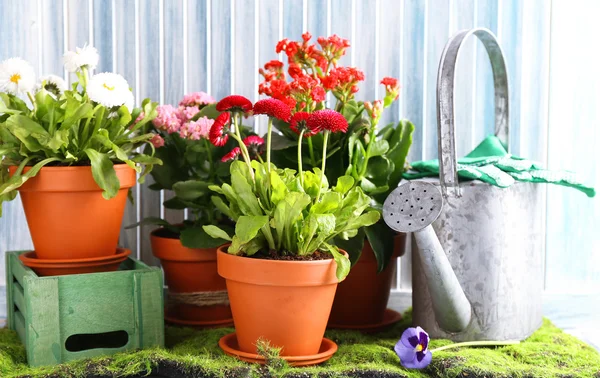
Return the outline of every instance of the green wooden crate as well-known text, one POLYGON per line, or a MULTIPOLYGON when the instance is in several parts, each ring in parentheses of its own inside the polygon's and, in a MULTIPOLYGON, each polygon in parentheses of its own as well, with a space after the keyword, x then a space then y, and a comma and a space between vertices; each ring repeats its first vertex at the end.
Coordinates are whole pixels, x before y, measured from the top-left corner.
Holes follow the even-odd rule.
POLYGON ((8 327, 16 331, 26 348, 27 359, 30 366, 52 365, 78 359, 111 354, 123 351, 164 345, 163 282, 162 274, 159 268, 149 267, 141 262, 131 258, 122 263, 118 271, 100 273, 44 277, 40 277, 22 264, 18 257, 22 252, 6 252, 8 327))

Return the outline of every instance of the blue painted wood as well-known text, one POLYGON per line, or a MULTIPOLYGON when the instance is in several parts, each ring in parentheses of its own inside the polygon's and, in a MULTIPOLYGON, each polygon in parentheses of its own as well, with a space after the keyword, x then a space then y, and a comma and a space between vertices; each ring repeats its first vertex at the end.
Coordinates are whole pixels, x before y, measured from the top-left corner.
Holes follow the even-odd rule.
MULTIPOLYGON (((550 88, 548 149, 548 166, 552 169, 576 169, 588 183, 600 188, 600 172, 597 161, 600 136, 598 125, 600 118, 600 92, 600 79, 594 46, 598 30, 597 18, 590 15, 600 14, 600 2, 586 2, 570 3, 555 1, 552 5, 550 88)), ((578 192, 559 187, 549 186, 547 196, 546 288, 550 291, 575 292, 600 292, 600 234, 598 230, 600 215, 600 200, 590 199, 578 192)))
POLYGON ((210 92, 208 86, 208 48, 207 44, 208 38, 208 33, 207 2, 203 0, 187 0, 187 77, 185 78, 189 92, 199 91, 210 92))
MULTIPOLYGON (((385 88, 380 84, 382 77, 392 77, 400 79, 403 45, 403 32, 395 32, 395 29, 390 25, 403 24, 402 19, 403 13, 402 2, 394 0, 381 0, 379 3, 379 14, 378 35, 377 70, 378 74, 375 78, 375 86, 377 93, 377 97, 382 100, 385 95, 385 88)), ((400 103, 404 101, 402 97, 387 109, 383 113, 379 125, 384 126, 391 122, 398 122, 400 118, 400 103)), ((405 85, 401 81, 400 85, 405 85)))
MULTIPOLYGON (((418 139, 414 139, 416 143, 420 143, 422 147, 421 154, 410 160, 428 159, 437 158, 438 145, 437 138, 437 121, 436 108, 437 100, 435 91, 437 80, 437 70, 443 49, 450 35, 450 17, 451 9, 449 0, 442 0, 427 3, 426 20, 423 27, 426 28, 425 42, 424 71, 425 71, 423 80, 425 101, 423 116, 419 118, 421 121, 422 133, 418 139), (425 25, 437 25, 434 27, 426 27, 425 25)), ((460 135, 465 131, 465 127, 459 127, 460 135)), ((417 153, 418 149, 412 151, 412 153, 417 153)), ((405 13, 405 20, 408 20, 407 16, 405 13)), ((413 116, 408 119, 415 119, 413 116)))
POLYGON ((351 46, 346 52, 346 55, 339 60, 339 64, 345 66, 355 66, 354 61, 356 41, 353 38, 353 29, 356 25, 355 20, 355 14, 356 0, 330 0, 331 5, 330 22, 330 34, 335 34, 343 38, 350 40, 351 46))
MULTIPOLYGON (((160 75, 163 69, 160 43, 163 11, 161 0, 145 0, 136 2, 139 25, 138 47, 139 51, 138 75, 140 92, 138 101, 148 97, 159 102, 163 97, 160 75)), ((150 216, 157 217, 161 215, 161 197, 159 192, 147 188, 154 181, 149 176, 140 188, 140 195, 141 201, 139 211, 141 220, 150 216)), ((153 265, 158 265, 158 261, 152 254, 149 234, 155 226, 142 226, 139 235, 140 256, 144 261, 148 261, 153 265)))
MULTIPOLYGON (((461 49, 460 55, 457 64, 455 76, 456 86, 454 93, 455 107, 455 122, 457 130, 456 150, 457 156, 463 156, 472 150, 479 141, 475 141, 473 137, 474 133, 475 95, 475 75, 476 71, 475 60, 475 47, 478 42, 475 37, 472 37, 466 41, 461 49)), ((475 27, 476 5, 475 0, 452 0, 450 8, 450 36, 454 35, 458 30, 469 29, 475 27)), ((432 124, 428 119, 428 125, 432 124)), ((437 56, 438 62, 440 55, 437 56)), ((429 140, 433 139, 428 137, 429 140)))
MULTIPOLYGON (((39 46, 40 48, 41 74, 54 74, 60 76, 64 76, 64 72, 62 56, 65 51, 64 27, 63 0, 43 0, 37 3, 39 7, 38 15, 43 15, 40 20, 36 21, 40 28, 40 36, 37 41, 43 41, 39 46)), ((13 26, 8 22, 7 26, 13 26)), ((2 6, 3 12, 5 8, 2 6)))
MULTIPOLYGON (((258 13, 256 3, 249 6, 246 5, 246 0, 234 0, 233 33, 232 42, 235 53, 233 57, 233 77, 234 93, 247 97, 252 101, 258 100, 258 85, 262 77, 259 77, 258 70, 265 62, 259 62, 257 45, 258 37, 258 13)), ((254 116, 244 120, 244 125, 254 128, 255 122, 254 116)))
POLYGON ((376 74, 378 57, 376 53, 377 35, 377 13, 379 1, 365 0, 355 0, 355 9, 356 15, 360 15, 361 22, 355 22, 355 37, 353 41, 353 64, 364 72, 365 76, 365 81, 358 83, 359 91, 356 95, 356 100, 367 101, 373 101, 376 97, 376 90, 378 79, 376 74), (364 19, 374 20, 374 22, 363 22, 364 19))
MULTIPOLYGON (((39 38, 40 26, 37 20, 37 3, 31 0, 19 2, 11 2, 2 4, 0 14, 0 35, 5 36, 0 47, 0 60, 15 57, 20 57, 30 62, 38 75, 40 70, 38 57, 40 52, 39 38), (20 32, 14 34, 14 20, 22 20, 20 32)), ((3 204, 2 225, 0 229, 0 280, 5 281, 5 264, 4 253, 19 246, 32 249, 32 245, 20 199, 18 195, 13 201, 3 204)))
POLYGON ((94 0, 93 5, 93 41, 90 41, 98 51, 100 57, 96 72, 113 72, 115 60, 113 56, 113 49, 114 43, 113 32, 113 11, 112 0, 94 0))
POLYGON ((283 9, 283 38, 288 38, 292 40, 301 40, 301 35, 306 31, 303 24, 304 18, 304 0, 287 0, 282 3, 283 9))
MULTIPOLYGON (((136 78, 136 72, 139 72, 137 65, 137 53, 136 12, 135 2, 131 1, 114 1, 114 8, 115 21, 114 30, 114 58, 115 70, 125 78, 133 89, 136 101, 139 105, 139 82, 136 78)), ((119 243, 121 245, 132 250, 132 254, 138 258, 140 257, 140 251, 138 247, 139 237, 141 230, 137 229, 131 229, 125 230, 124 227, 136 223, 138 218, 138 209, 141 205, 142 201, 139 184, 131 189, 133 198, 137 201, 134 203, 127 201, 119 243)))
POLYGON ((211 68, 210 72, 211 88, 211 92, 215 98, 219 99, 232 93, 231 80, 231 67, 232 46, 231 39, 231 1, 227 0, 220 1, 212 1, 210 17, 211 19, 211 68))
POLYGON ((306 0, 307 6, 307 30, 310 31, 314 38, 321 36, 329 36, 328 29, 329 16, 328 11, 328 0, 306 0))
MULTIPOLYGON (((494 113, 495 115, 493 88, 493 82, 491 66, 485 49, 478 39, 476 39, 476 53, 475 92, 474 105, 475 109, 474 122, 473 138, 476 144, 487 136, 494 133, 494 113)), ((497 35, 498 27, 498 4, 499 0, 481 0, 477 2, 476 26, 487 28, 497 35)))

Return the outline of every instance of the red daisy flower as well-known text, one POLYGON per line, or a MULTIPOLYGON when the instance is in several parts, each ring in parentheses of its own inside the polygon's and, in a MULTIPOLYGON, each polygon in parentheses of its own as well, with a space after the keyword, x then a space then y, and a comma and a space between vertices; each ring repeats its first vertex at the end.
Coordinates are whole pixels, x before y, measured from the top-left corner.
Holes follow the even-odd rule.
POLYGON ((216 118, 210 130, 209 135, 209 139, 212 144, 219 147, 223 146, 226 144, 229 137, 228 133, 227 126, 230 120, 230 116, 228 112, 223 112, 216 118))
POLYGON ((252 110, 252 104, 250 100, 243 96, 237 95, 231 95, 224 98, 218 102, 216 106, 216 110, 221 112, 228 111, 240 111, 246 113, 252 110))
POLYGON ((296 112, 291 119, 290 124, 290 129, 299 135, 303 130, 304 132, 303 136, 307 138, 313 136, 319 131, 308 128, 307 121, 311 114, 306 112, 296 112))
POLYGON ((346 132, 348 127, 348 123, 343 115, 333 110, 329 109, 323 109, 325 110, 320 110, 313 113, 311 115, 306 122, 308 128, 316 132, 327 130, 333 132, 346 132))
POLYGON ((234 147, 230 152, 223 156, 221 160, 222 162, 226 162, 231 161, 237 158, 241 153, 241 151, 239 147, 234 147))
POLYGON ((251 135, 251 136, 246 137, 243 141, 244 144, 249 147, 257 147, 255 148, 262 146, 264 143, 264 139, 259 136, 255 135, 251 135))
POLYGON ((268 99, 263 99, 256 102, 253 109, 254 114, 264 114, 270 117, 279 119, 286 122, 290 120, 291 114, 291 109, 287 104, 280 100, 272 98, 266 98, 268 99))

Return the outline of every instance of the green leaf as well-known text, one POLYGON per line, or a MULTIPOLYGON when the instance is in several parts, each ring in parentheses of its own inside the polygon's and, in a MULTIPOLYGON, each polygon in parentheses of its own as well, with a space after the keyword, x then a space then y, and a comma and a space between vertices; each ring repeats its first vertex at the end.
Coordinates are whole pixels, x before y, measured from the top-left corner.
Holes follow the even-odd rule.
POLYGON ((273 217, 271 227, 275 228, 278 238, 277 250, 285 249, 289 251, 296 252, 297 246, 297 241, 294 237, 293 233, 296 227, 295 223, 298 221, 302 214, 302 212, 311 202, 311 197, 305 193, 297 192, 289 192, 282 201, 278 203, 273 214, 273 217))
POLYGON ((344 194, 348 192, 353 186, 355 181, 353 177, 351 176, 346 175, 339 177, 335 187, 334 188, 335 191, 339 193, 344 194))
POLYGON ((49 142, 50 136, 46 130, 38 123, 26 116, 20 115, 12 115, 6 120, 5 124, 8 129, 14 136, 20 140, 29 151, 34 152, 44 150, 44 146, 49 142))
POLYGON ((222 113, 216 110, 216 104, 210 104, 205 106, 191 119, 196 122, 199 118, 203 117, 207 117, 210 119, 215 119, 222 113))
POLYGON ((371 149, 369 152, 369 156, 372 157, 384 155, 389 149, 389 145, 387 140, 383 139, 378 139, 372 142, 374 143, 371 145, 371 149))
POLYGON ((238 162, 239 164, 232 164, 231 169, 231 181, 233 190, 239 199, 237 203, 243 213, 247 215, 261 215, 263 212, 253 191, 252 188, 247 179, 240 169, 240 165, 243 167, 244 163, 238 162))
POLYGON ((329 244, 324 243, 326 248, 328 249, 333 256, 337 266, 336 269, 336 276, 339 282, 343 281, 350 271, 351 265, 350 261, 349 261, 348 257, 339 252, 338 248, 329 244))
POLYGON ((346 227, 348 229, 357 229, 361 227, 368 226, 374 224, 379 220, 381 215, 378 211, 373 210, 363 214, 356 218, 351 219, 348 223, 346 227))
POLYGON ((144 226, 155 225, 163 227, 175 233, 179 233, 180 229, 176 226, 171 225, 168 221, 158 217, 147 217, 139 222, 126 226, 125 229, 130 229, 135 228, 139 226, 144 226))
POLYGON ((271 193, 271 197, 270 199, 274 206, 275 205, 285 198, 286 195, 289 191, 286 185, 283 181, 279 175, 275 170, 271 170, 270 175, 271 193))
POLYGON ((394 253, 394 239, 397 234, 383 222, 380 221, 370 226, 362 228, 364 231, 374 252, 377 262, 379 272, 383 271, 387 266, 391 259, 394 253))
POLYGON ((205 182, 197 180, 187 180, 178 182, 173 185, 173 189, 177 197, 185 201, 192 201, 197 199, 210 193, 209 184, 205 182))
POLYGON ((320 201, 310 208, 310 212, 314 214, 322 214, 334 212, 342 203, 342 195, 337 192, 326 192, 322 197, 320 201))
MULTIPOLYGON (((226 243, 230 238, 224 239, 220 237, 215 238, 206 231, 205 227, 212 227, 210 226, 204 226, 202 227, 193 227, 185 228, 181 231, 180 236, 181 243, 186 247, 191 248, 215 248, 220 246, 226 243)), ((224 236, 228 236, 223 230, 224 236)), ((216 226, 211 226, 217 228, 216 226)))
POLYGON ((225 203, 221 197, 212 195, 214 196, 211 196, 211 201, 215 208, 222 213, 232 220, 236 221, 239 216, 239 214, 234 214, 231 210, 225 203))
POLYGON ((227 240, 225 241, 230 241, 232 240, 228 233, 223 230, 220 228, 214 225, 204 225, 202 227, 205 232, 213 238, 227 240))
POLYGON ((335 245, 344 250, 349 254, 349 258, 353 266, 359 259, 362 253, 364 245, 365 235, 364 228, 360 228, 357 233, 357 235, 351 238, 345 239, 338 236, 334 238, 335 245))
MULTIPOLYGON (((37 175, 38 171, 43 167, 51 162, 60 160, 57 158, 51 158, 45 159, 39 162, 30 168, 26 173, 22 174, 22 172, 27 163, 33 158, 29 157, 22 162, 17 170, 13 176, 1 186, 0 187, 0 196, 10 195, 10 193, 21 186, 29 179, 37 175)), ((3 177, 4 180, 7 177, 3 177)))
POLYGON ((297 149, 297 140, 291 139, 287 137, 276 133, 272 133, 271 138, 271 147, 272 151, 276 151, 290 149, 290 153, 297 149))
POLYGON ((84 152, 90 160, 91 164, 92 174, 96 183, 103 191, 102 196, 106 199, 110 199, 116 196, 120 187, 120 183, 112 163, 107 154, 99 152, 88 147, 84 152))
POLYGON ((397 187, 402 178, 405 168, 405 164, 408 153, 412 144, 412 137, 415 127, 409 120, 401 120, 398 126, 397 132, 401 133, 401 137, 399 141, 396 145, 392 144, 392 149, 387 153, 387 158, 394 163, 394 168, 389 177, 389 186, 393 188, 397 187))
POLYGON ((239 217, 237 221, 235 230, 235 234, 240 240, 241 244, 247 243, 251 240, 256 237, 259 230, 269 222, 269 216, 244 216, 239 217))

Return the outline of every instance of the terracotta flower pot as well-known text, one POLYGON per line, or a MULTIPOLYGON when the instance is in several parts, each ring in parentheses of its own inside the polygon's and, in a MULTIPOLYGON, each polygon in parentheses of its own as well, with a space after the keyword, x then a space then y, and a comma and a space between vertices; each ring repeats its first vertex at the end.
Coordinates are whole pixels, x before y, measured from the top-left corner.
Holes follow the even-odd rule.
POLYGON ((282 347, 281 356, 307 356, 317 354, 321 345, 338 282, 336 275, 336 264, 333 259, 313 261, 287 261, 269 260, 236 256, 226 252, 226 246, 220 246, 217 255, 219 274, 226 279, 239 348, 244 352, 256 353, 256 343, 260 338, 267 340, 274 346, 282 347))
MULTIPOLYGON (((203 249, 192 249, 183 246, 178 238, 172 236, 165 229, 156 229, 151 234, 151 242, 153 254, 161 260, 161 264, 165 273, 165 279, 171 293, 189 293, 222 292, 226 290, 225 279, 219 276, 217 270, 217 248, 203 249)), ((169 313, 178 319, 194 321, 206 325, 215 324, 232 318, 231 310, 228 304, 216 304, 205 306, 199 306, 191 304, 178 303, 169 308, 169 313)))
POLYGON ((96 273, 103 272, 116 271, 122 262, 126 260, 131 251, 129 249, 119 248, 113 256, 97 258, 68 260, 46 260, 38 259, 34 251, 20 254, 19 258, 24 265, 34 270, 38 276, 55 276, 77 274, 96 273))
MULTIPOLYGON (((363 326, 374 326, 383 322, 389 298, 392 283, 396 270, 396 264, 392 260, 383 272, 377 274, 377 261, 369 242, 365 240, 364 247, 360 258, 350 271, 346 279, 339 285, 332 308, 329 324, 343 328, 348 327, 353 328, 363 326)), ((394 257, 398 257, 404 254, 406 234, 398 234, 395 240, 395 250, 394 257)))
MULTIPOLYGON (((102 191, 92 177, 91 166, 43 167, 36 176, 30 179, 19 188, 22 203, 37 257, 41 259, 78 259, 110 256, 116 253, 118 240, 129 187, 135 186, 136 176, 135 171, 125 164, 115 164, 114 166, 121 185, 116 197, 106 201, 102 196, 102 191)), ((13 166, 8 168, 12 177, 17 168, 13 166)), ((31 168, 25 167, 25 172, 31 168)))

